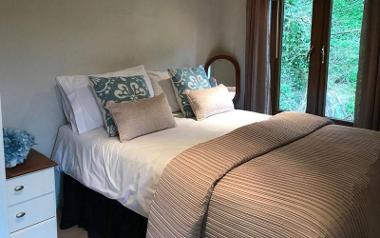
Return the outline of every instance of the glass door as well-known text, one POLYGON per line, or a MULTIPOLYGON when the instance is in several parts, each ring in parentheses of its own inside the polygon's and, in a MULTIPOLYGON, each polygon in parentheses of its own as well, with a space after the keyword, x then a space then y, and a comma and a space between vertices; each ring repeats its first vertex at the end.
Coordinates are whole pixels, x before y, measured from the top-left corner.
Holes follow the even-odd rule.
POLYGON ((305 112, 307 104, 307 95, 309 75, 309 64, 311 44, 313 4, 313 0, 285 0, 283 3, 283 18, 281 51, 280 80, 280 90, 279 109, 282 111, 296 111, 305 112))
POLYGON ((363 18, 364 0, 335 0, 332 5, 330 42, 327 79, 327 88, 325 112, 325 116, 335 119, 352 122, 354 118, 355 102, 356 89, 358 69, 360 41, 362 22, 363 18))

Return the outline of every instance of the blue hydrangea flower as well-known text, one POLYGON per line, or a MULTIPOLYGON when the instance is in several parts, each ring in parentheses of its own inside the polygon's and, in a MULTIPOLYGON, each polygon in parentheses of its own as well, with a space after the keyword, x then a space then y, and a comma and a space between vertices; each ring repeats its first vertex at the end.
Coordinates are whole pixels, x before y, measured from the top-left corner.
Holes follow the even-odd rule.
POLYGON ((35 138, 27 132, 22 130, 9 128, 3 128, 4 143, 5 159, 5 164, 6 168, 10 168, 14 167, 19 164, 23 163, 25 161, 30 150, 35 144, 35 138))

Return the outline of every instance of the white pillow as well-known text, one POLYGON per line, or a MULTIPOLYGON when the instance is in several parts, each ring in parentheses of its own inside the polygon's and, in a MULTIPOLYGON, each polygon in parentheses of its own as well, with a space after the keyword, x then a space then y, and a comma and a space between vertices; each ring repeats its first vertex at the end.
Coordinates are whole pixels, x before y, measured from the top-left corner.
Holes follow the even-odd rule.
POLYGON ((68 122, 75 125, 72 129, 76 132, 77 128, 76 130, 75 118, 73 112, 73 111, 65 93, 61 86, 58 84, 57 86, 59 94, 60 94, 61 98, 62 105, 64 114, 67 122, 68 122))
MULTIPOLYGON (((171 80, 171 76, 168 71, 147 71, 148 77, 152 80, 152 84, 158 84, 161 88, 164 94, 165 94, 169 104, 172 112, 178 112, 180 111, 180 107, 177 101, 177 100, 173 86, 171 80)), ((156 93, 157 96, 160 93, 156 93)))
MULTIPOLYGON (((62 90, 67 99, 66 104, 70 105, 72 112, 65 112, 65 115, 73 115, 68 118, 74 132, 81 134, 96 128, 102 127, 104 124, 102 115, 96 99, 89 85, 88 76, 84 75, 77 75, 75 76, 58 76, 56 79, 59 86, 62 90)), ((151 97, 153 97, 154 93, 150 79, 145 70, 144 65, 139 66, 119 71, 102 74, 98 74, 93 76, 102 77, 127 76, 142 75, 144 78, 148 87, 151 97)), ((68 107, 64 107, 64 110, 68 110, 68 107)))

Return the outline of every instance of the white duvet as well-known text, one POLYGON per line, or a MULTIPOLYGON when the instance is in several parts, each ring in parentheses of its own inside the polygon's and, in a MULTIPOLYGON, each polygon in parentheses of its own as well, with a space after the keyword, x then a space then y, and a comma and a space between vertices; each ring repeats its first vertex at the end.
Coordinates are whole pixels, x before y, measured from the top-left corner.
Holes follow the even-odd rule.
POLYGON ((109 198, 117 200, 126 207, 148 218, 150 204, 160 177, 166 165, 181 152, 195 145, 223 135, 237 128, 251 123, 265 120, 271 117, 267 115, 239 110, 215 115, 202 121, 177 117, 175 119, 177 126, 173 128, 140 137, 125 143, 120 143, 118 138, 109 138, 103 127, 80 135, 74 134, 69 126, 62 126, 59 131, 55 148, 53 152, 53 158, 59 165, 59 169, 77 180, 87 187, 104 195, 109 198))

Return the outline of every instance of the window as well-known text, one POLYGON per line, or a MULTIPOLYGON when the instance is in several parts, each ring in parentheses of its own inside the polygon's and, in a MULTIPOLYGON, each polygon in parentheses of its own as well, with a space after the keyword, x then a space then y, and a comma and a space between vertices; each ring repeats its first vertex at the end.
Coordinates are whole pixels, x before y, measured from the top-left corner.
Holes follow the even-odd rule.
POLYGON ((313 4, 313 0, 306 0, 304 1, 299 1, 295 4, 290 4, 290 1, 285 1, 284 7, 284 11, 282 41, 281 67, 280 76, 281 81, 280 86, 280 109, 305 112, 307 104, 307 93, 309 73, 308 60, 308 53, 310 48, 311 40, 312 14, 313 4))
POLYGON ((273 3, 272 13, 272 38, 273 94, 273 107, 275 111, 284 111, 288 110, 306 112, 328 117, 339 121, 352 122, 354 118, 356 83, 358 69, 360 37, 364 5, 364 0, 278 0, 273 3))

